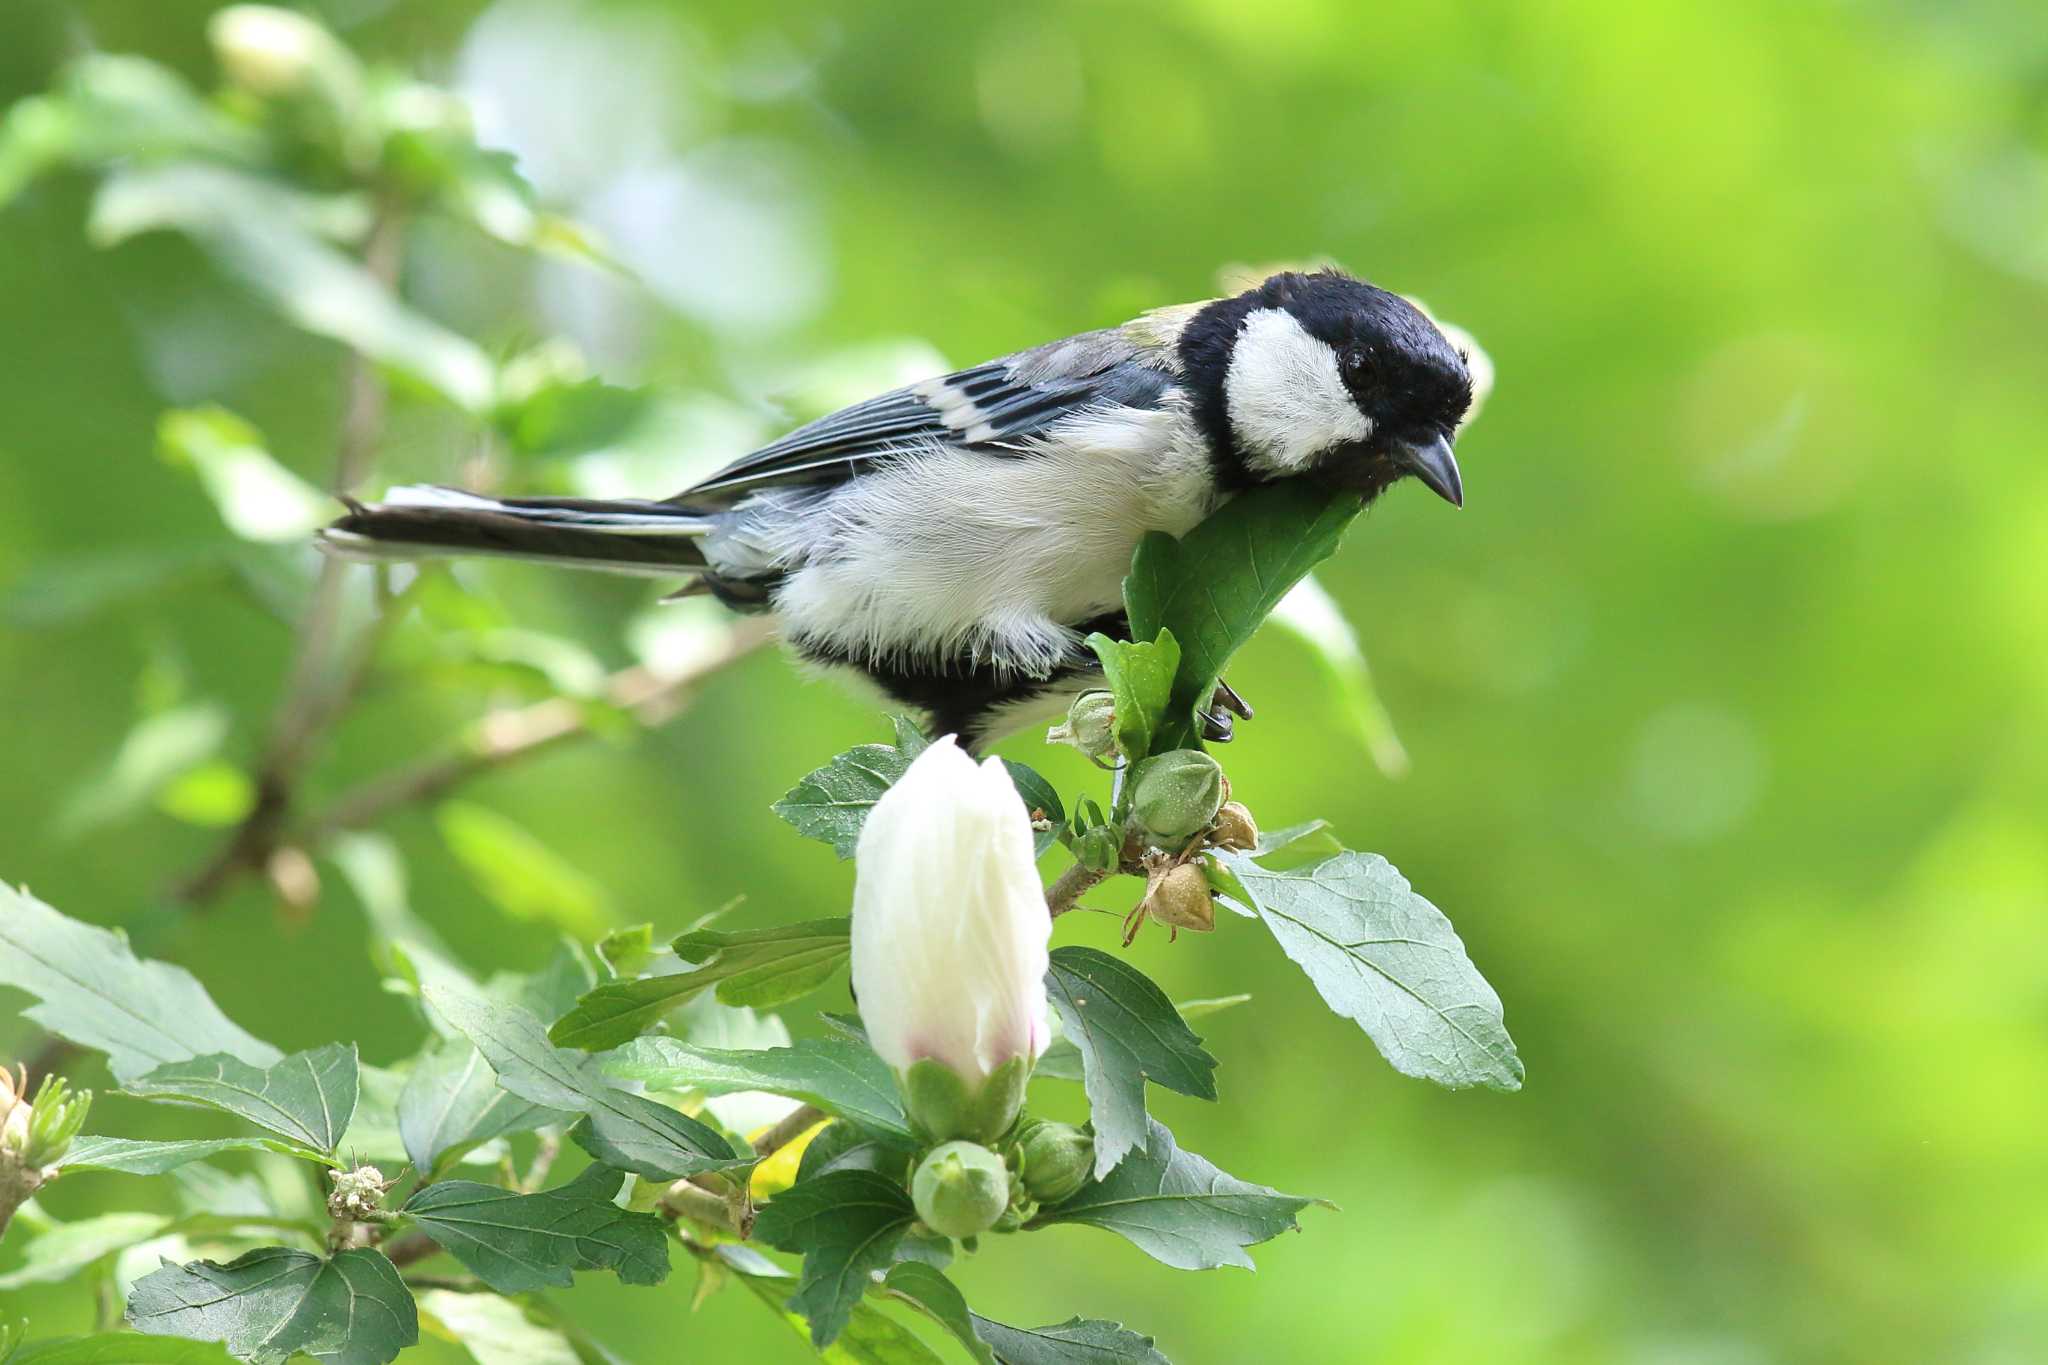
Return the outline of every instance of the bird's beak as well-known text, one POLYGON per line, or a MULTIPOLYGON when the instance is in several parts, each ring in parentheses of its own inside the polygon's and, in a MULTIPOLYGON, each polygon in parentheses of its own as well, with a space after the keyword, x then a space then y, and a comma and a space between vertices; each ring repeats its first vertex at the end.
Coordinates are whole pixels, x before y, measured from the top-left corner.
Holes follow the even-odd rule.
POLYGON ((1462 507, 1463 497, 1461 476, 1449 440, 1437 433, 1425 441, 1394 440, 1387 452, 1397 465, 1411 472, 1430 489, 1453 506, 1462 507))

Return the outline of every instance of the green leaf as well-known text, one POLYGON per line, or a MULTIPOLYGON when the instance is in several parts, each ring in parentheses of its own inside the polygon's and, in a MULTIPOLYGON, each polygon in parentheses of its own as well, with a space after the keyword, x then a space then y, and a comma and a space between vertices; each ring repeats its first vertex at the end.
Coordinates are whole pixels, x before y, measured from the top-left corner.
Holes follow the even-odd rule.
POLYGON ((996 1355, 976 1332, 973 1318, 960 1291, 939 1269, 919 1261, 903 1261, 891 1267, 884 1282, 885 1291, 915 1306, 950 1333, 979 1365, 998 1365, 996 1355))
POLYGON ((171 1224, 171 1218, 151 1213, 118 1212, 61 1224, 41 1233, 28 1242, 22 1265, 0 1278, 0 1290, 11 1290, 32 1284, 68 1280, 100 1260, 137 1243, 153 1238, 171 1224))
POLYGON ((1270 619, 1305 642, 1335 691, 1343 714, 1383 775, 1398 778, 1409 772, 1410 760, 1375 685, 1369 663, 1357 635, 1329 594, 1312 575, 1304 577, 1282 600, 1270 619))
POLYGON ((6 1365, 233 1365, 234 1358, 216 1343, 143 1336, 132 1332, 115 1332, 27 1345, 6 1359, 6 1365))
POLYGON ((494 1295, 435 1289, 419 1294, 418 1307, 426 1316, 429 1329, 437 1328, 457 1341, 479 1365, 579 1365, 579 1356, 564 1335, 551 1327, 533 1321, 519 1304, 494 1295))
POLYGON ((267 1151, 329 1165, 334 1164, 327 1154, 268 1138, 251 1137, 201 1140, 136 1140, 89 1135, 75 1139, 59 1165, 66 1170, 94 1170, 155 1176, 227 1151, 267 1151))
POLYGON ((227 1054, 215 1054, 166 1064, 122 1086, 127 1093, 153 1098, 175 1098, 233 1113, 305 1147, 331 1154, 345 1133, 358 1101, 359 1064, 354 1044, 333 1043, 314 1050, 289 1055, 268 1068, 255 1068, 227 1054))
POLYGON ((203 581, 227 578, 233 548, 211 541, 202 544, 131 546, 40 559, 0 594, 0 622, 18 629, 38 629, 86 621, 125 603, 180 591, 203 581))
POLYGON ((1214 1100, 1216 1059, 1204 1050, 1168 997, 1130 963, 1090 947, 1067 946, 1053 950, 1046 980, 1048 996, 1060 1015, 1067 1037, 1079 1048, 1095 1139, 1095 1175, 1100 1180, 1131 1151, 1145 1142, 1148 1134, 1144 1088, 1147 1080, 1191 1097, 1214 1100))
POLYGON ((1042 776, 1024 764, 1005 758, 1004 763, 1020 796, 1028 811, 1041 816, 1048 822, 1049 828, 1034 831, 1034 852, 1041 856, 1059 841, 1067 823, 1065 811, 1055 788, 1042 776))
POLYGON ((1093 1181, 1064 1202, 1041 1211, 1029 1225, 1034 1228, 1063 1223, 1085 1223, 1115 1232, 1166 1265, 1190 1270, 1253 1265, 1242 1249, 1296 1228, 1296 1212, 1316 1200, 1285 1194, 1229 1176, 1198 1155, 1178 1149, 1171 1132, 1152 1119, 1146 1145, 1127 1156, 1106 1178, 1093 1181))
POLYGON ((217 754, 232 727, 228 710, 217 703, 201 702, 173 707, 141 717, 126 735, 110 765, 79 788, 64 805, 56 824, 62 837, 73 838, 136 813, 177 778, 217 754))
POLYGON ((503 1088, 477 1048, 462 1038, 441 1040, 424 1053, 409 1073, 397 1103, 396 1122, 407 1155, 418 1171, 430 1176, 476 1146, 500 1136, 569 1122, 573 1115, 530 1102, 503 1088))
POLYGON ((573 1269, 614 1269, 625 1284, 648 1285, 665 1279, 669 1269, 665 1225, 655 1214, 627 1212, 612 1203, 625 1179, 621 1171, 594 1164, 569 1185, 528 1195, 469 1181, 441 1181, 421 1187, 401 1209, 429 1236, 498 1293, 509 1294, 571 1285, 573 1269))
POLYGON ((109 176, 95 200, 89 232, 96 244, 111 245, 148 230, 175 229, 190 235, 221 267, 296 327, 338 342, 405 373, 469 413, 487 413, 496 398, 495 367, 479 346, 404 305, 373 274, 323 237, 352 225, 341 216, 357 212, 354 203, 317 200, 229 168, 189 162, 167 166, 122 168, 109 176))
POLYGON ((506 1091, 548 1108, 583 1113, 589 1121, 575 1129, 576 1141, 602 1161, 653 1179, 669 1179, 752 1164, 750 1157, 736 1155, 716 1132, 642 1096, 630 1094, 607 1083, 595 1057, 554 1048, 536 1016, 520 1006, 490 1001, 441 986, 428 986, 424 992, 431 1007, 480 1049, 506 1091))
POLYGON ((789 1047, 742 1051, 699 1047, 668 1037, 643 1037, 625 1045, 604 1062, 606 1072, 665 1089, 692 1089, 714 1095, 757 1089, 803 1101, 862 1127, 892 1136, 911 1136, 893 1078, 886 1064, 867 1046, 842 1038, 806 1038, 789 1047))
POLYGON ((770 808, 805 837, 829 843, 841 859, 853 857, 864 821, 877 800, 905 773, 916 752, 884 744, 863 744, 840 754, 822 767, 809 774, 770 808))
POLYGON ((448 801, 436 807, 435 820, 445 843, 479 891, 515 919, 544 922, 581 939, 595 939, 607 929, 611 919, 602 885, 564 860, 522 825, 498 812, 470 802, 448 801))
POLYGON ((252 424, 223 408, 211 406, 163 413, 157 425, 159 451, 169 465, 193 469, 228 529, 245 540, 284 544, 301 543, 339 511, 336 501, 281 465, 268 451, 262 435, 252 424))
POLYGON ((835 974, 850 951, 850 918, 840 917, 749 931, 727 932, 704 930, 689 932, 675 940, 675 952, 686 961, 704 964, 693 971, 603 984, 583 996, 572 1011, 555 1022, 548 1035, 556 1045, 595 1051, 615 1047, 637 1037, 665 1014, 712 986, 719 1001, 727 1005, 770 1008, 819 988, 835 974))
MULTIPOLYGON (((840 1337, 817 1354, 828 1365, 944 1365, 942 1358, 912 1332, 866 1302, 856 1302, 840 1337)), ((748 1246, 725 1244, 715 1248, 719 1273, 730 1275, 779 1315, 801 1337, 809 1341, 810 1325, 799 1315, 788 1311, 787 1305, 795 1277, 748 1246)))
POLYGON ((1154 1340, 1111 1322, 1073 1318, 1061 1324, 1031 1329, 1013 1328, 976 1315, 973 1320, 976 1332, 996 1352, 1003 1365, 1171 1365, 1155 1348, 1154 1340))
POLYGON ((1362 505, 1357 493, 1319 489, 1302 480, 1270 484, 1236 496, 1180 540, 1155 532, 1142 540, 1123 589, 1133 639, 1148 640, 1169 629, 1181 647, 1181 658, 1165 719, 1151 741, 1152 751, 1200 747, 1199 708, 1205 708, 1228 661, 1302 577, 1333 552, 1362 505))
POLYGON ((281 1365, 299 1351, 331 1365, 384 1365, 419 1340, 414 1301, 392 1263, 375 1250, 347 1250, 329 1259, 279 1246, 254 1250, 225 1265, 209 1261, 164 1266, 135 1283, 126 1314, 138 1331, 225 1344, 229 1352, 252 1365, 281 1365))
POLYGON ((631 979, 642 975, 652 967, 660 951, 655 945, 654 927, 650 922, 608 932, 596 945, 597 955, 614 979, 631 979))
POLYGON ((917 1217, 909 1195, 898 1183, 868 1171, 840 1170, 792 1187, 759 1209, 753 1234, 767 1245, 805 1256, 799 1288, 787 1303, 810 1322, 812 1343, 821 1349, 838 1337, 873 1275, 889 1266, 894 1247, 917 1217))
POLYGON ((70 919, 27 894, 0 883, 0 984, 21 989, 41 1001, 23 1013, 49 1032, 78 1045, 105 1053, 114 1076, 124 1084, 163 1064, 223 1051, 259 1069, 274 1065, 283 1054, 229 1022, 191 974, 169 964, 135 959, 123 936, 70 919))
POLYGON ((523 455, 543 457, 586 452, 614 445, 645 420, 654 403, 647 390, 614 386, 594 378, 574 381, 545 383, 513 405, 500 409, 498 424, 512 448, 523 455))
POLYGON ((1525 1071, 1504 1025, 1501 1000, 1470 961, 1456 932, 1435 905, 1413 892, 1407 880, 1379 855, 1345 852, 1310 866, 1277 871, 1262 866, 1255 855, 1229 854, 1222 858, 1288 956, 1302 967, 1332 1010, 1362 1025, 1385 1058, 1400 1072, 1455 1088, 1479 1085, 1506 1091, 1520 1089, 1525 1071))
POLYGON ((1118 641, 1100 633, 1089 636, 1087 642, 1100 661, 1114 699, 1114 737, 1117 749, 1133 763, 1155 752, 1155 737, 1165 724, 1176 674, 1181 662, 1181 649, 1171 631, 1156 630, 1143 633, 1134 642, 1118 641))

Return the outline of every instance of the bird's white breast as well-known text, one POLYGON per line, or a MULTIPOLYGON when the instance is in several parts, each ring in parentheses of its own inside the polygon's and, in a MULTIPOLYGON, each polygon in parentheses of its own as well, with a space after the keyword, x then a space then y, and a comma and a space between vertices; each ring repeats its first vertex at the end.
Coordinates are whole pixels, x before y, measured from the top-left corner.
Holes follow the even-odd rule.
POLYGON ((1139 538, 1152 529, 1183 535, 1208 512, 1216 499, 1206 451, 1180 403, 1154 409, 1116 408, 1069 417, 1019 452, 993 452, 935 442, 790 508, 768 534, 776 564, 788 571, 774 601, 792 636, 825 644, 856 659, 882 664, 972 660, 1017 675, 1045 675, 1080 643, 1074 624, 1121 608, 1121 582, 1139 538))

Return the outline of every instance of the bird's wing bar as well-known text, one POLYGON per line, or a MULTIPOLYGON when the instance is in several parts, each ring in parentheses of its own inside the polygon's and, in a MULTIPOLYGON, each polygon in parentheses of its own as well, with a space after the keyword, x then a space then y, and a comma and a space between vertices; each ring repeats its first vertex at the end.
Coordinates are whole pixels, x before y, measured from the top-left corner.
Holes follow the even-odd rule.
POLYGON ((1168 375, 1144 362, 1140 349, 1117 328, 1066 339, 886 393, 825 416, 742 458, 676 497, 685 501, 708 494, 729 494, 777 484, 835 482, 854 475, 881 458, 932 440, 989 448, 992 455, 1016 452, 1018 444, 1073 412, 1114 406, 1155 407, 1172 381, 1168 375))

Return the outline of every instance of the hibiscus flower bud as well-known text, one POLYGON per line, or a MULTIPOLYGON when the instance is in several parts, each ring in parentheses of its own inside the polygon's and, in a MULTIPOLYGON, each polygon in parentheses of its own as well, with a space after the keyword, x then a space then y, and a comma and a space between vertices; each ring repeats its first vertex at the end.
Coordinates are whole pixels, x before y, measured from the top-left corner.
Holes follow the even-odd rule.
POLYGON ((858 843, 851 944, 853 981, 870 1044, 897 1074, 911 1122, 928 1138, 994 1141, 1014 1123, 1032 1065, 1050 1040, 1050 1023, 1044 985, 1051 923, 1037 874, 1030 815, 1000 759, 976 764, 947 737, 932 743, 871 810, 858 843))
POLYGON ((1184 841, 1211 825, 1227 795, 1221 766, 1210 756, 1198 750, 1176 750, 1148 758, 1133 771, 1132 811, 1141 827, 1157 839, 1165 842, 1184 841))
POLYGON ((340 105, 353 99, 361 84, 361 70, 354 56, 320 23, 297 11, 265 5, 240 4, 218 11, 209 22, 208 35, 224 73, 232 84, 263 99, 282 99, 315 93, 340 105))
POLYGON ((1113 695, 1106 691, 1097 690, 1084 693, 1073 702, 1064 722, 1047 730, 1046 742, 1067 744, 1093 759, 1105 759, 1114 752, 1115 744, 1113 732, 1115 711, 1113 695))
POLYGON ((912 1198, 920 1219, 932 1230, 950 1238, 970 1238, 993 1227, 1009 1207, 1011 1192, 1009 1171, 1001 1156, 973 1142, 951 1141, 932 1150, 917 1167, 912 1180, 912 1198))
POLYGON ((1094 1143, 1091 1134, 1071 1125, 1041 1120, 1024 1125, 1019 1140, 1019 1150, 1023 1163, 1022 1182, 1031 1197, 1043 1204, 1059 1203, 1076 1193, 1089 1179, 1094 1165, 1094 1143))

